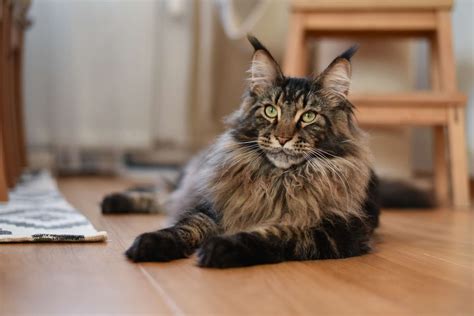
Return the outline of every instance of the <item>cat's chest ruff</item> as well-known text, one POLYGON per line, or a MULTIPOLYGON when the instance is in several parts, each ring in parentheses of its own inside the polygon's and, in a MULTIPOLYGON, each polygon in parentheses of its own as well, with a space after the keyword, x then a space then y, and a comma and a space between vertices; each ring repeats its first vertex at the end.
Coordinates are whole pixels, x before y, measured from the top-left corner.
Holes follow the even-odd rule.
POLYGON ((280 171, 267 173, 263 172, 257 173, 243 169, 237 174, 233 174, 224 179, 220 178, 219 182, 214 185, 213 199, 218 212, 222 214, 223 222, 225 227, 242 229, 256 224, 267 223, 276 223, 304 221, 308 220, 308 212, 317 212, 319 208, 317 195, 309 189, 307 183, 305 187, 303 179, 286 171, 286 173, 280 171))
POLYGON ((300 175, 287 170, 276 169, 262 170, 255 167, 251 168, 247 166, 234 172, 225 172, 216 178, 217 184, 213 187, 220 187, 222 192, 229 197, 233 197, 240 200, 255 197, 263 199, 262 203, 268 202, 269 198, 276 200, 298 198, 300 193, 304 191, 304 188, 308 189, 309 184, 305 180, 305 178, 300 175))

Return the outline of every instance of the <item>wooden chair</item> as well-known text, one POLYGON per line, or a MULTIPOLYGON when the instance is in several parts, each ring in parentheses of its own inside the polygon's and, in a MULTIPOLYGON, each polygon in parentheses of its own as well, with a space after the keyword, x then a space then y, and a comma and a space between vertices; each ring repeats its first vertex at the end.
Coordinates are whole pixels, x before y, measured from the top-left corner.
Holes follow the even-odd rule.
POLYGON ((22 101, 22 77, 23 31, 28 24, 26 17, 26 13, 29 7, 30 1, 26 0, 0 0, 0 201, 6 201, 8 198, 8 189, 14 186, 26 165, 25 140, 23 124, 22 101))
POLYGON ((376 36, 422 37, 429 39, 431 51, 431 91, 395 94, 352 94, 348 97, 358 109, 358 121, 364 125, 396 125, 431 126, 434 133, 434 190, 439 204, 444 205, 451 201, 455 206, 469 206, 469 191, 465 126, 465 108, 466 97, 457 90, 451 26, 451 14, 452 0, 337 0, 294 0, 291 7, 290 24, 284 68, 287 74, 297 76, 306 76, 308 69, 308 44, 310 40, 319 37, 376 36))

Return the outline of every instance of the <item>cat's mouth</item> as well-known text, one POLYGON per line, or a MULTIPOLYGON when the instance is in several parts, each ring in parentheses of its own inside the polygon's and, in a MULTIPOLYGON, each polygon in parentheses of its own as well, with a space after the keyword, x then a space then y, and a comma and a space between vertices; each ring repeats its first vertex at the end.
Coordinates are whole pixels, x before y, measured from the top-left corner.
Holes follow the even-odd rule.
POLYGON ((305 156, 294 151, 290 149, 282 148, 276 148, 269 150, 267 150, 266 155, 272 164, 279 168, 283 169, 287 169, 294 165, 301 163, 304 159, 305 156))
POLYGON ((281 148, 276 148, 266 149, 267 153, 273 155, 282 155, 290 157, 297 158, 301 156, 303 156, 303 154, 296 152, 292 149, 280 147, 281 148))

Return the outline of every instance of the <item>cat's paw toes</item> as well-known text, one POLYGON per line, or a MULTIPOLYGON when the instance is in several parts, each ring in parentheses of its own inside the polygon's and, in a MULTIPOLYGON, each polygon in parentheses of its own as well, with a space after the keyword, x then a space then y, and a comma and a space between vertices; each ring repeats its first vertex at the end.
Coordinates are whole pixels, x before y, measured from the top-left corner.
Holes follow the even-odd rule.
POLYGON ((198 253, 198 265, 202 267, 221 268, 226 268, 244 266, 252 265, 251 261, 252 255, 244 243, 237 238, 234 238, 230 236, 218 236, 210 239, 201 247, 198 253))
POLYGON ((186 250, 185 245, 172 234, 170 232, 162 231, 145 233, 137 237, 129 249, 124 254, 131 260, 135 262, 150 262, 154 261, 159 262, 163 262, 186 257, 189 255, 186 250))
POLYGON ((133 208, 133 204, 129 197, 122 193, 113 193, 104 197, 101 203, 101 207, 102 213, 121 213, 131 211, 133 208))

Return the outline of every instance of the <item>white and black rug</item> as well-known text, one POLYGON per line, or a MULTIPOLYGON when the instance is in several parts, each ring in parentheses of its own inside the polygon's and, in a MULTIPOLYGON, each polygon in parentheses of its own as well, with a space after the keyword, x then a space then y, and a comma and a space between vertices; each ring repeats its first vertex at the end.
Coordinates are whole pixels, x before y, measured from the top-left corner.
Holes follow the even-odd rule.
POLYGON ((81 242, 104 241, 108 238, 105 231, 97 231, 87 219, 67 202, 60 193, 55 182, 49 173, 45 171, 24 174, 18 184, 9 194, 9 202, 0 204, 0 243, 11 242, 44 242, 48 241, 59 242, 81 242))

